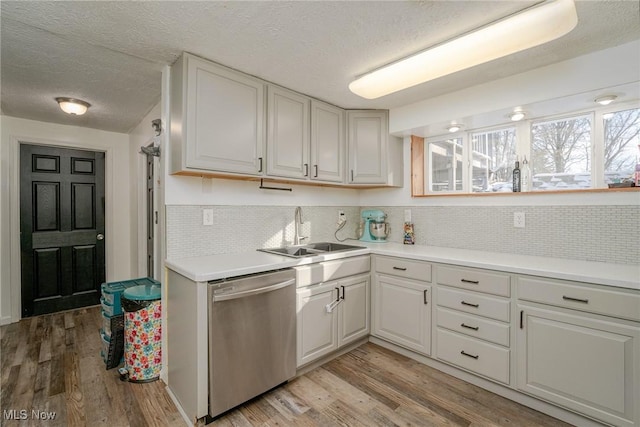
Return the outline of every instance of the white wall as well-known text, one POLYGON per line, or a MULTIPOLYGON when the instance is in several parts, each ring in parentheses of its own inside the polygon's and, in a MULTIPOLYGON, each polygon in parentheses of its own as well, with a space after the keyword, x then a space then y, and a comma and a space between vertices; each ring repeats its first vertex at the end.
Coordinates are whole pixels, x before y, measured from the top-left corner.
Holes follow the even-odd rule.
POLYGON ((136 226, 132 221, 130 192, 137 187, 131 183, 129 162, 130 158, 129 135, 92 129, 48 123, 3 116, 0 119, 1 126, 0 171, 2 193, 0 195, 0 301, 0 320, 3 324, 20 320, 21 304, 20 283, 19 200, 19 143, 26 143, 81 148, 105 152, 106 240, 106 279, 109 281, 129 279, 134 271, 132 263, 132 240, 137 233, 136 226))

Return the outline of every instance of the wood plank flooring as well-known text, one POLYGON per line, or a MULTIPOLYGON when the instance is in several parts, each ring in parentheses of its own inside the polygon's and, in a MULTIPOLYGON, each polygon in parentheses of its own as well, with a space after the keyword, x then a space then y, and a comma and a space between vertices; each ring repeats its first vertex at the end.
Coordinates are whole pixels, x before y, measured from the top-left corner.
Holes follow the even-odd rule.
MULTIPOLYGON (((230 412, 213 422, 211 426, 504 426, 567 426, 567 424, 525 407, 371 343, 368 343, 230 412)), ((98 332, 101 325, 100 307, 83 309, 25 319, 18 323, 0 327, 1 392, 0 396, 1 426, 181 426, 185 425, 161 381, 145 384, 136 384, 120 381, 117 369, 106 371, 100 356, 101 341, 98 332), (29 419, 25 421, 6 420, 4 410, 29 410, 29 419), (53 420, 42 421, 31 419, 31 409, 57 413, 53 420)))

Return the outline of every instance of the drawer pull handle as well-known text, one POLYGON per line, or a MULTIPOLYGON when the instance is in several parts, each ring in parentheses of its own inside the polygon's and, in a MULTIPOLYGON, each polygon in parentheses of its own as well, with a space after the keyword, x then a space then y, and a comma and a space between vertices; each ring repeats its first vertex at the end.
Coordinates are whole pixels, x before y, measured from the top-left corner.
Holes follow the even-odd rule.
POLYGON ((408 269, 405 267, 398 267, 394 266, 393 269, 396 270, 405 271, 408 269))
POLYGON ((477 327, 467 325, 464 323, 463 322, 460 326, 464 328, 470 329, 476 331, 480 330, 479 329, 479 327, 475 326, 477 327))
POLYGON ((461 350, 461 354, 463 355, 477 360, 479 357, 479 355, 474 355, 467 353, 463 350, 462 352, 461 350))
POLYGON ((463 283, 474 284, 479 284, 479 281, 475 280, 461 279, 462 284, 463 283))
POLYGON ((469 303, 465 301, 461 301, 462 306, 463 305, 472 307, 477 308, 479 307, 479 304, 477 304, 469 303))
POLYGON ((426 288, 423 292, 423 300, 425 305, 429 304, 428 303, 427 298, 427 294, 428 290, 426 288))
POLYGON ((341 298, 340 297, 340 288, 336 287, 334 288, 337 292, 337 296, 335 302, 339 302, 341 298))
POLYGON ((587 299, 582 299, 565 296, 562 296, 563 300, 564 300, 583 303, 588 304, 589 300, 587 299))
POLYGON ((345 298, 345 286, 341 285, 342 295, 340 298, 342 300, 346 299, 345 298))

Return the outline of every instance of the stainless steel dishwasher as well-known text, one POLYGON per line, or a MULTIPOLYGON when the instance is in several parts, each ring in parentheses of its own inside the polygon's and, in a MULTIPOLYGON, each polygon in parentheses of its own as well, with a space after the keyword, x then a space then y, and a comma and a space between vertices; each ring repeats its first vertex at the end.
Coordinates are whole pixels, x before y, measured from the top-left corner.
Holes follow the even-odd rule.
POLYGON ((296 291, 294 270, 287 269, 266 273, 239 277, 228 280, 210 282, 208 287, 209 309, 208 317, 209 343, 209 416, 214 417, 263 393, 294 377, 296 372, 296 291))

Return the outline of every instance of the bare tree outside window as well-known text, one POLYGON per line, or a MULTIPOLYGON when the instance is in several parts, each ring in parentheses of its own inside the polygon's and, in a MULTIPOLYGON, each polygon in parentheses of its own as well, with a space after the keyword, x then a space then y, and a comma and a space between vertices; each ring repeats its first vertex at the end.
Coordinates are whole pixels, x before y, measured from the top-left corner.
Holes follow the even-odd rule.
POLYGON ((636 164, 640 163, 640 109, 632 109, 606 114, 604 116, 604 135, 605 149, 604 156, 605 178, 606 183, 616 182, 616 180, 630 178, 633 174, 636 164))
POLYGON ((534 123, 531 128, 532 142, 531 152, 532 158, 533 190, 554 190, 584 188, 589 188, 591 185, 589 173, 591 169, 591 120, 589 115, 581 116, 557 120, 534 123))
POLYGON ((512 191, 512 173, 516 158, 516 131, 514 127, 503 129, 471 134, 472 158, 472 192, 478 192, 501 191, 512 191))

